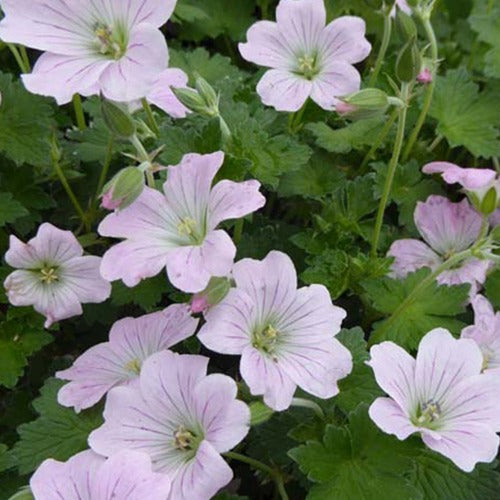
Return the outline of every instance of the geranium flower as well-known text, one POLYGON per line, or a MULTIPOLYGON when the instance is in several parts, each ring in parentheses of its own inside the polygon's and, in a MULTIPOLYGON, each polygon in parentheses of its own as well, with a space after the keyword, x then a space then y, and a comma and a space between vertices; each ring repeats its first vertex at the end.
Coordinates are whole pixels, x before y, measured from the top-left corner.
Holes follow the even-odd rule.
POLYGON ((222 165, 225 156, 221 151, 208 155, 189 154, 185 156, 179 166, 168 168, 168 179, 164 186, 164 195, 156 190, 146 187, 140 197, 130 206, 119 212, 108 215, 97 228, 101 235, 127 239, 108 250, 104 256, 101 268, 102 276, 111 281, 122 279, 127 286, 135 286, 142 279, 156 275, 165 267, 172 284, 185 292, 194 293, 203 291, 212 276, 226 276, 231 269, 236 252, 235 245, 225 231, 215 229, 224 220, 242 217, 264 206, 265 199, 259 192, 260 183, 254 180, 239 183, 223 180, 211 188, 214 177, 222 165))
POLYGON ((297 386, 320 398, 329 398, 338 393, 337 381, 350 373, 352 366, 351 353, 334 337, 340 330, 341 323, 346 315, 344 310, 333 305, 327 289, 320 284, 298 289, 296 271, 290 258, 281 252, 273 251, 263 260, 244 259, 236 263, 233 269, 233 276, 236 284, 223 301, 208 310, 205 314, 206 323, 198 335, 201 342, 211 350, 225 354, 241 355, 240 370, 253 395, 263 395, 267 405, 278 411, 288 408, 297 386))
POLYGON ((371 348, 371 360, 367 363, 373 368, 378 385, 391 397, 378 397, 369 409, 370 417, 380 429, 402 440, 417 432, 428 447, 452 460, 458 467, 467 472, 472 471, 477 462, 491 462, 496 458, 499 442, 496 432, 500 431, 500 378, 494 374, 481 374, 483 357, 478 346, 470 339, 454 339, 447 330, 439 328, 428 333, 420 343, 416 360, 403 349, 392 342, 384 342, 371 348))
POLYGON ((360 73, 352 66, 367 57, 371 49, 371 45, 365 38, 365 23, 360 17, 347 16, 338 18, 326 26, 326 13, 323 0, 281 0, 276 11, 277 22, 259 21, 250 28, 247 34, 248 41, 239 45, 240 52, 246 60, 271 69, 264 74, 257 87, 257 91, 264 104, 272 106, 279 111, 298 111, 309 97, 324 109, 333 110, 338 101, 338 97, 348 95, 360 89, 360 73))
POLYGON ((25 244, 16 237, 11 234, 9 249, 5 255, 5 259, 8 264, 17 269, 6 278, 4 285, 10 303, 16 306, 33 306, 35 310, 46 317, 45 327, 49 328, 54 322, 82 314, 81 303, 99 303, 105 301, 111 294, 111 285, 100 276, 99 270, 101 258, 93 256, 83 256, 83 249, 73 234, 69 231, 61 230, 48 223, 44 223, 39 228, 36 236, 25 244))
POLYGON ((250 413, 248 408, 243 402, 236 400, 237 384, 228 376, 217 374, 206 375, 208 358, 195 355, 180 355, 165 350, 145 360, 138 385, 114 388, 109 392, 104 412, 105 424, 90 434, 89 443, 93 450, 106 456, 128 449, 143 451, 150 455, 154 471, 161 472, 171 479, 172 487, 169 499, 208 500, 232 479, 232 470, 220 455, 237 445, 246 435, 249 429, 250 413))
POLYGON ((167 67, 168 55, 166 40, 158 28, 166 22, 175 8, 176 0, 133 0, 123 1, 93 0, 66 1, 56 0, 0 0, 5 16, 0 23, 0 38, 6 42, 17 43, 46 52, 39 58, 31 74, 23 75, 23 82, 30 92, 55 97, 59 104, 68 103, 76 92, 85 96, 102 93, 107 98, 117 101, 129 101, 146 96, 162 70, 167 67))
POLYGON ((138 378, 144 361, 152 354, 167 349, 192 335, 197 328, 198 320, 191 317, 188 306, 183 304, 174 304, 162 311, 153 313, 137 318, 124 318, 114 324, 110 332, 109 341, 92 347, 79 357, 69 369, 57 372, 56 376, 61 379, 72 381, 59 389, 58 402, 64 406, 74 407, 77 412, 94 405, 113 387, 126 384, 138 378))
POLYGON ((462 330, 461 337, 473 339, 477 343, 483 354, 483 370, 496 370, 500 369, 500 313, 495 313, 492 306, 486 298, 480 295, 477 295, 470 301, 475 313, 475 324, 467 327, 462 330))
POLYGON ((151 472, 151 460, 147 454, 135 451, 125 450, 107 459, 88 450, 77 454, 64 463, 51 459, 45 460, 30 479, 30 487, 36 500, 166 500, 170 490, 170 479, 162 474, 151 472))
POLYGON ((153 85, 147 96, 147 100, 162 110, 169 115, 175 118, 183 118, 190 112, 177 98, 171 88, 185 88, 188 84, 188 77, 182 70, 175 68, 166 68, 159 76, 153 85))
MULTIPOLYGON (((482 218, 470 205, 466 198, 459 203, 453 203, 444 197, 432 195, 424 202, 418 202, 414 216, 416 226, 426 243, 415 239, 401 239, 393 243, 389 250, 388 255, 396 258, 391 267, 393 275, 403 279, 407 274, 423 267, 428 267, 434 270, 446 259, 458 252, 465 250, 473 245, 480 234, 482 218)), ((471 296, 476 295, 478 288, 486 281, 486 274, 491 265, 491 261, 478 259, 472 257, 462 262, 459 267, 445 271, 438 276, 437 281, 441 284, 455 285, 466 283, 471 284, 471 296)))

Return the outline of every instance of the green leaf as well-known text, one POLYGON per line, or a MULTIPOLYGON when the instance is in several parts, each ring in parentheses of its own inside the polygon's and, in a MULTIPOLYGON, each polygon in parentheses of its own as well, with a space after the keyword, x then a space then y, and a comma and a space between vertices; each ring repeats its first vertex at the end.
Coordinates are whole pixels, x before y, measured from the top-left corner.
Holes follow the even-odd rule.
POLYGON ((424 335, 434 328, 441 327, 448 329, 453 333, 458 333, 465 325, 455 317, 464 311, 470 285, 465 284, 455 286, 439 285, 435 281, 403 308, 401 306, 421 281, 425 279, 431 272, 429 268, 424 268, 410 274, 403 280, 387 278, 367 280, 362 284, 374 308, 390 318, 376 323, 372 335, 377 337, 377 341, 391 340, 409 350, 416 348, 424 335))
POLYGON ((0 472, 6 471, 6 470, 10 469, 15 466, 15 464, 10 453, 9 454, 8 447, 5 445, 0 443, 0 472))
POLYGON ((151 311, 162 300, 163 294, 167 293, 169 289, 167 278, 163 272, 160 275, 153 278, 141 281, 136 287, 130 288, 125 285, 120 281, 113 284, 112 298, 111 299, 113 304, 119 306, 127 305, 133 303, 139 306, 146 311, 151 311))
MULTIPOLYGON (((412 161, 404 165, 399 165, 396 171, 393 182, 390 199, 394 201, 398 206, 399 210, 399 224, 409 230, 416 231, 414 220, 414 213, 416 205, 418 201, 425 201, 432 194, 443 193, 439 183, 428 177, 424 178, 416 161, 412 161)), ((387 174, 388 165, 381 162, 371 164, 376 173, 375 196, 380 199, 383 190, 387 174)))
POLYGON ((416 461, 416 466, 412 475, 412 481, 421 492, 424 500, 440 500, 444 499, 463 500, 497 500, 500 489, 500 473, 494 470, 491 465, 478 464, 472 472, 468 473, 462 471, 453 465, 448 459, 429 450, 424 450, 416 461))
POLYGON ((430 115, 438 120, 437 133, 444 135, 452 147, 465 146, 474 156, 489 157, 500 155, 500 144, 498 127, 500 122, 497 110, 498 98, 498 93, 486 90, 479 93, 479 86, 473 82, 465 69, 461 68, 454 70, 449 70, 445 76, 438 76, 436 80, 436 87, 434 99, 430 111, 430 115))
POLYGON ((412 460, 405 455, 408 443, 398 441, 395 437, 385 434, 376 427, 369 418, 367 405, 361 405, 349 415, 349 423, 343 426, 327 425, 322 442, 311 441, 306 444, 290 450, 289 455, 298 463, 300 468, 312 482, 319 483, 310 490, 307 499, 312 500, 338 499, 343 500, 398 498, 412 499, 421 498, 416 489, 406 477, 412 469, 412 460))
POLYGON ((351 352, 353 359, 353 370, 347 377, 339 381, 339 393, 334 400, 337 405, 345 412, 349 412, 353 410, 361 403, 370 404, 376 397, 384 395, 376 382, 374 377, 373 370, 365 363, 369 358, 369 354, 367 350, 367 344, 364 338, 364 332, 360 327, 349 329, 344 329, 335 337, 351 352))
POLYGON ((54 379, 48 379, 42 388, 40 396, 33 403, 34 408, 40 416, 32 422, 19 426, 18 431, 20 439, 13 448, 13 454, 17 461, 20 474, 27 474, 34 470, 47 458, 53 458, 61 461, 65 461, 75 454, 88 448, 87 439, 90 432, 102 424, 102 407, 97 407, 77 414, 71 409, 60 406, 57 402, 57 392, 65 382, 54 379))
POLYGON ((11 193, 0 193, 0 227, 4 226, 8 223, 12 223, 16 221, 16 220, 29 214, 28 210, 20 203, 14 199, 11 193))
POLYGON ((50 163, 50 137, 55 124, 53 118, 53 110, 49 99, 32 94, 26 91, 23 85, 17 81, 13 82, 12 76, 0 72, 0 95, 2 95, 2 102, 0 108, 0 151, 2 151, 17 164, 29 163, 35 165, 45 165, 50 163))
POLYGON ((500 309, 500 269, 498 269, 489 274, 485 284, 485 294, 495 309, 498 310, 500 309))
POLYGON ((43 327, 43 318, 30 309, 25 308, 10 309, 6 319, 0 323, 0 384, 12 389, 16 384, 19 378, 23 375, 25 366, 28 364, 28 357, 38 351, 53 340, 52 335, 45 331, 43 327))
POLYGON ((500 7, 490 2, 484 2, 476 1, 472 15, 468 19, 470 25, 477 34, 479 40, 488 44, 489 48, 485 55, 484 60, 485 65, 484 72, 486 76, 494 78, 500 78, 500 7))
POLYGON ((358 121, 339 129, 333 129, 325 123, 321 122, 308 124, 305 128, 315 135, 317 145, 330 152, 343 154, 348 153, 352 150, 360 149, 365 146, 372 144, 374 139, 378 134, 385 119, 382 117, 358 121))

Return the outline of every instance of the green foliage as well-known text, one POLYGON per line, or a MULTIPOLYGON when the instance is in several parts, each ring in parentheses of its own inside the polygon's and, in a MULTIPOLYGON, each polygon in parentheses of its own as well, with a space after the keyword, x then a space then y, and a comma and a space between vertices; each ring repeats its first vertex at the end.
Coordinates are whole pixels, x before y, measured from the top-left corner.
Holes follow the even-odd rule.
POLYGON ((342 426, 327 425, 322 442, 311 441, 306 444, 290 450, 289 454, 298 463, 300 468, 312 482, 316 483, 308 493, 308 500, 330 499, 353 500, 361 498, 422 498, 407 477, 412 468, 412 462, 407 455, 408 444, 400 442, 394 437, 385 434, 376 427, 370 419, 367 412, 367 406, 361 404, 349 415, 349 423, 342 426))
POLYGON ((2 98, 0 109, 0 151, 4 153, 17 164, 29 163, 35 165, 44 165, 50 163, 50 137, 54 126, 53 111, 50 100, 28 93, 19 81, 13 81, 12 76, 0 72, 0 94, 2 98))
POLYGON ((162 273, 155 277, 141 281, 136 287, 130 288, 125 285, 120 281, 113 283, 112 303, 117 306, 121 306, 133 303, 139 306, 146 311, 151 312, 161 301, 163 296, 169 289, 166 273, 162 273))
POLYGON ((485 284, 485 294, 495 309, 500 309, 500 270, 497 269, 489 275, 485 284))
POLYGON ((15 386, 19 378, 23 375, 25 366, 28 364, 28 357, 41 349, 53 340, 53 336, 44 330, 42 317, 38 315, 30 309, 10 309, 7 315, 0 323, 0 385, 10 388, 15 386))
POLYGON ((376 397, 384 395, 375 380, 372 369, 364 363, 369 359, 366 342, 364 339, 364 332, 360 327, 349 329, 344 329, 335 337, 351 352, 353 359, 353 370, 347 377, 339 381, 339 393, 334 400, 337 405, 345 412, 353 411, 360 403, 371 403, 376 397))
POLYGON ((0 193, 0 227, 4 226, 8 223, 12 223, 21 217, 28 215, 29 213, 25 207, 20 203, 14 199, 11 193, 0 193))
POLYGON ((454 70, 449 70, 446 75, 437 77, 435 96, 429 113, 438 121, 437 133, 444 135, 452 147, 465 146, 474 156, 489 157, 500 155, 499 125, 500 121, 497 111, 497 105, 499 94, 493 90, 484 90, 480 93, 478 85, 473 82, 465 69, 461 68, 454 70))
POLYGON ((431 272, 427 267, 409 275, 403 280, 387 278, 366 280, 363 285, 369 299, 376 310, 390 318, 376 323, 373 334, 378 341, 389 340, 393 341, 407 349, 413 349, 417 347, 422 337, 431 330, 438 327, 446 328, 454 333, 460 332, 464 325, 456 316, 465 311, 464 305, 468 297, 469 285, 450 286, 433 283, 422 292, 412 296, 412 300, 405 302, 415 289, 431 272))
POLYGON ((61 407, 57 402, 57 392, 65 382, 54 379, 48 379, 40 392, 40 397, 33 401, 33 405, 39 416, 35 421, 21 425, 18 429, 20 439, 13 448, 12 453, 21 474, 26 474, 36 469, 42 461, 48 458, 65 461, 73 455, 88 448, 87 438, 91 431, 98 427, 102 422, 102 407, 99 406, 76 415, 73 409, 61 407))

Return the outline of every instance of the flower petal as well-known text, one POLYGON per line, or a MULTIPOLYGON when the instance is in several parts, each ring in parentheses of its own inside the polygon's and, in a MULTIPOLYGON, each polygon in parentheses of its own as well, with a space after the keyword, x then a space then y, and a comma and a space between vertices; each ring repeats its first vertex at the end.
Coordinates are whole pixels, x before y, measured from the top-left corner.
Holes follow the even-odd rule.
POLYGON ((273 69, 266 72, 257 85, 257 91, 263 103, 273 107, 278 111, 283 111, 294 112, 299 110, 303 105, 311 93, 312 87, 312 82, 287 71, 278 69, 273 69))
POLYGON ((109 9, 108 12, 110 19, 120 19, 124 22, 126 22, 128 26, 132 27, 142 23, 147 23, 156 28, 165 24, 172 14, 176 5, 176 0, 129 0, 126 2, 121 1, 97 0, 97 5, 101 7, 100 10, 109 9))
POLYGON ((61 264, 75 257, 81 257, 84 252, 79 242, 71 231, 62 230, 49 223, 43 223, 38 229, 36 237, 30 240, 27 244, 34 248, 38 258, 51 264, 61 264))
POLYGON ((46 52, 39 57, 31 74, 22 74, 22 80, 27 90, 36 94, 54 97, 60 106, 70 102, 74 94, 90 95, 95 93, 95 88, 101 76, 112 63, 112 60, 100 59, 90 55, 63 55, 46 52))
POLYGON ((160 73, 166 66, 168 62, 168 51, 164 35, 157 29, 147 24, 141 24, 130 33, 130 41, 124 56, 107 67, 99 79, 100 88, 105 97, 114 101, 127 102, 142 98, 148 95, 160 73))
POLYGON ((476 295, 481 285, 485 283, 487 277, 487 273, 494 265, 490 260, 480 260, 475 258, 471 258, 466 260, 457 268, 445 271, 437 278, 438 283, 450 285, 458 285, 466 283, 472 285, 469 294, 471 298, 476 295))
POLYGON ((221 222, 230 219, 235 219, 243 217, 259 209, 265 205, 266 201, 265 197, 259 192, 260 184, 257 180, 251 180, 243 182, 235 182, 227 180, 223 180, 215 185, 210 196, 209 215, 210 227, 214 228, 221 222))
POLYGON ((39 263, 40 265, 40 260, 37 255, 35 248, 31 244, 26 244, 13 235, 10 235, 9 242, 9 248, 5 255, 5 260, 11 267, 29 269, 36 268, 39 263))
POLYGON ((326 26, 321 35, 319 42, 319 50, 321 59, 327 61, 335 60, 338 61, 344 61, 351 64, 357 63, 365 59, 369 54, 371 50, 371 45, 365 37, 366 26, 365 22, 362 18, 353 16, 344 16, 336 19, 326 26))
POLYGON ((482 221, 480 214, 475 211, 466 199, 458 203, 452 203, 446 197, 432 195, 424 202, 418 202, 415 211, 415 224, 425 240, 435 251, 442 255, 452 252, 458 252, 466 249, 475 242, 480 232, 482 221))
POLYGON ((416 360, 415 371, 415 381, 417 388, 419 401, 435 401, 440 402, 442 397, 448 393, 451 388, 467 377, 480 374, 483 360, 481 352, 475 342, 469 339, 456 339, 446 330, 442 328, 436 328, 424 336, 420 343, 416 360))
POLYGON ((83 257, 77 257, 65 262, 61 270, 61 275, 60 279, 64 280, 65 286, 69 286, 82 303, 99 303, 105 301, 111 294, 111 284, 101 277, 99 270, 102 258, 93 256, 85 256, 83 257))
POLYGON ((408 274, 424 267, 434 270, 442 263, 442 259, 426 244, 418 240, 412 239, 402 239, 394 242, 391 246, 387 255, 396 258, 391 266, 391 271, 393 275, 399 278, 405 278, 408 274))
POLYGON ((360 73, 350 64, 343 61, 333 61, 326 65, 322 70, 312 81, 311 97, 318 105, 327 110, 333 110, 338 102, 340 97, 350 94, 359 90, 361 81, 360 73))
POLYGON ((383 342, 373 346, 370 350, 371 359, 367 363, 373 370, 377 383, 397 404, 407 415, 417 400, 417 394, 415 384, 415 359, 411 356, 402 348, 392 342, 383 342))
POLYGON ((284 36, 276 23, 269 21, 258 21, 250 27, 247 33, 247 43, 239 43, 239 49, 242 57, 246 60, 265 67, 276 68, 288 70, 292 70, 296 65, 296 56, 292 48, 289 44, 288 37, 284 36))
POLYGON ((483 189, 492 183, 496 177, 495 171, 490 169, 468 168, 463 168, 448 162, 433 162, 425 165, 422 169, 423 172, 427 174, 433 174, 437 173, 441 174, 443 179, 449 184, 460 183, 465 189, 470 190, 483 189))
POLYGON ((282 411, 287 409, 290 405, 297 386, 272 359, 251 346, 247 346, 243 351, 240 366, 240 371, 243 378, 249 387, 252 395, 263 395, 265 403, 276 411, 282 411))
POLYGON ((369 409, 369 415, 372 420, 380 429, 386 433, 395 435, 398 439, 403 440, 419 430, 413 426, 406 413, 393 399, 385 397, 378 397, 371 405, 369 409))
POLYGON ((184 118, 190 111, 180 102, 172 91, 172 87, 177 88, 182 88, 187 86, 188 82, 188 77, 182 70, 175 68, 166 68, 160 75, 147 95, 147 100, 154 105, 161 109, 169 115, 175 118, 184 118))

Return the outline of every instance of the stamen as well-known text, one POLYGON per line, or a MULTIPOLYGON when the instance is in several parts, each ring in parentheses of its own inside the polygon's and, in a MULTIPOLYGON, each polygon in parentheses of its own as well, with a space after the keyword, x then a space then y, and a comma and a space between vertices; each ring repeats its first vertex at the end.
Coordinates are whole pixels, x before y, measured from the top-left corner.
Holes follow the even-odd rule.
POLYGON ((313 78, 318 72, 316 57, 313 57, 309 55, 305 55, 298 58, 298 71, 309 80, 313 78))
POLYGON ((44 268, 40 269, 40 273, 41 275, 40 280, 45 283, 50 284, 54 282, 59 280, 58 274, 57 276, 56 272, 56 268, 52 267, 48 268, 44 268))
POLYGON ((125 369, 138 375, 140 374, 141 368, 141 364, 139 360, 140 359, 134 359, 130 361, 125 365, 125 369))
POLYGON ((112 30, 107 24, 101 23, 96 23, 94 26, 94 33, 97 40, 98 50, 100 54, 111 57, 114 59, 119 59, 124 55, 126 43, 120 43, 120 41, 115 35, 112 30))
POLYGON ((417 418, 417 423, 424 426, 436 421, 441 415, 441 409, 439 403, 430 400, 427 402, 422 404, 420 408, 420 414, 417 418))
POLYGON ((256 348, 271 355, 275 361, 277 358, 273 355, 275 351, 276 346, 279 336, 279 331, 272 324, 268 324, 264 329, 255 331, 253 335, 253 340, 252 345, 256 348))
POLYGON ((195 231, 197 227, 197 224, 195 220, 191 218, 187 217, 186 217, 178 224, 177 228, 180 234, 189 236, 193 236, 195 231))
POLYGON ((181 424, 174 433, 174 444, 177 449, 184 450, 191 450, 193 442, 195 436, 192 432, 188 430, 181 424))

